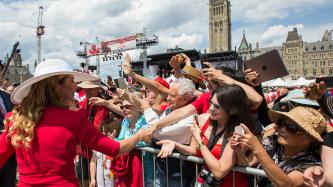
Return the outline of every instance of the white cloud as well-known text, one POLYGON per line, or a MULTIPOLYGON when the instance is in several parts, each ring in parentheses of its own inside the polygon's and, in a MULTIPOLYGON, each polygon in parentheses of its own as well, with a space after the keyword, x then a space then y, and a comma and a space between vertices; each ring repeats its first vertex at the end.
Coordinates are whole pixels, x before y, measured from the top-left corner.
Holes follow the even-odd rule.
POLYGON ((288 31, 292 30, 293 28, 297 28, 299 31, 303 29, 305 25, 301 24, 297 24, 295 25, 290 25, 286 26, 280 25, 275 25, 270 27, 261 35, 259 39, 259 43, 264 46, 281 46, 283 41, 285 41, 288 33, 288 31))
MULTIPOLYGON (((164 52, 168 48, 178 46, 187 49, 203 49, 208 47, 208 0, 183 0, 179 1, 165 0, 78 0, 41 0, 31 1, 25 0, 23 1, 0 1, 0 58, 4 57, 16 40, 20 40, 24 63, 28 63, 32 66, 36 57, 36 41, 35 32, 39 6, 44 6, 44 14, 45 34, 42 39, 43 58, 60 57, 72 62, 75 67, 84 60, 75 57, 75 51, 84 49, 78 42, 83 41, 94 42, 97 35, 100 40, 108 40, 141 32, 143 27, 146 27, 148 36, 155 34, 160 37, 160 44, 149 49, 150 53, 164 52)), ((295 13, 304 14, 308 11, 315 11, 315 7, 324 6, 330 0, 272 0, 268 1, 254 0, 231 0, 232 8, 232 45, 238 47, 242 36, 242 30, 246 28, 246 35, 249 42, 254 43, 258 40, 262 46, 281 45, 285 39, 288 28, 283 19, 295 13), (281 23, 271 23, 271 20, 280 19, 281 23)), ((324 29, 333 29, 332 24, 326 25, 304 25, 299 32, 303 37, 304 41, 313 41, 320 40, 324 29)))

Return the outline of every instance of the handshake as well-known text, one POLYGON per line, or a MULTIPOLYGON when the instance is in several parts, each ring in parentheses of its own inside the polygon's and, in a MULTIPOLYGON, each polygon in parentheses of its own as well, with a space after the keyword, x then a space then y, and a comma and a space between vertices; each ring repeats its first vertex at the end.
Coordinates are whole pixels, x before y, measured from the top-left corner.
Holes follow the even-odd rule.
POLYGON ((140 141, 143 141, 147 143, 151 143, 152 141, 153 135, 156 130, 157 130, 155 126, 153 125, 152 125, 147 129, 139 129, 141 130, 137 133, 139 137, 140 141))

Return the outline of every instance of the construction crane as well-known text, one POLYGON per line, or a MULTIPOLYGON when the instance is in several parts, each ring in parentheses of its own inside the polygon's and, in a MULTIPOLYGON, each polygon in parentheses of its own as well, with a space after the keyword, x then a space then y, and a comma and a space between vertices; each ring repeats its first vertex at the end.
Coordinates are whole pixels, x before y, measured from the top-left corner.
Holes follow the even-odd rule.
POLYGON ((39 8, 38 22, 36 30, 37 44, 37 63, 38 65, 41 61, 41 36, 44 35, 45 31, 45 27, 42 22, 43 12, 43 8, 41 5, 39 8))

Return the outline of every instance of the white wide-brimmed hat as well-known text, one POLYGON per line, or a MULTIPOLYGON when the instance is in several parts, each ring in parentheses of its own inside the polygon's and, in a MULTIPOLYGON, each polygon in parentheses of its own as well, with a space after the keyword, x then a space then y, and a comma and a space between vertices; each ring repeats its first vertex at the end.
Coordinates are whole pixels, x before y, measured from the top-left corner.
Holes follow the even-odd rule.
MULTIPOLYGON (((45 61, 44 61, 37 65, 34 72, 34 76, 31 78, 25 81, 16 88, 13 92, 11 96, 11 100, 14 104, 18 104, 21 103, 22 99, 29 93, 30 89, 33 84, 50 77, 57 75, 72 75, 74 76, 74 80, 75 82, 79 82, 89 80, 96 80, 97 78, 91 75, 85 73, 79 72, 75 72, 67 62, 63 60, 59 59, 49 59, 45 61)), ((40 98, 35 98, 38 99, 40 98)))

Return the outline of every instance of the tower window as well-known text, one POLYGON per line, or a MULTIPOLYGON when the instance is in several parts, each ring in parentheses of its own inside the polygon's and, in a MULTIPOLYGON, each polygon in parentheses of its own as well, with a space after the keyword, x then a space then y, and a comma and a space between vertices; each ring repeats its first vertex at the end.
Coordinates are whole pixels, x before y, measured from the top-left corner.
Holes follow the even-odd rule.
POLYGON ((321 50, 324 50, 324 46, 321 46, 321 50))
POLYGON ((329 49, 332 49, 333 47, 331 43, 329 46, 329 49))
POLYGON ((316 46, 314 46, 313 49, 313 51, 316 51, 316 46))
POLYGON ((305 51, 308 51, 308 47, 307 48, 306 46, 305 51))

